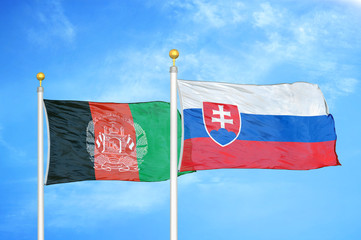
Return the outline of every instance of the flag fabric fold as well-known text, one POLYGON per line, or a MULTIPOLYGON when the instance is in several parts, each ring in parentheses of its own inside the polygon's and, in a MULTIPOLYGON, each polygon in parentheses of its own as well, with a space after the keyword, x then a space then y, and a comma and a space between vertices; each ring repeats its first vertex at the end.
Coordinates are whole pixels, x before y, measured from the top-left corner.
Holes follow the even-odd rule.
MULTIPOLYGON (((109 180, 142 181, 150 182, 168 180, 170 173, 170 104, 165 102, 125 103, 106 103, 79 101, 44 100, 48 120, 49 138, 49 154, 46 185, 87 180, 109 180)), ((179 150, 181 142, 181 127, 179 114, 178 122, 179 150)))
POLYGON ((251 168, 274 169, 306 170, 330 166, 340 165, 335 149, 336 139, 334 120, 332 115, 328 113, 328 107, 321 91, 317 85, 304 82, 289 84, 263 85, 247 85, 212 82, 178 80, 178 86, 183 116, 183 154, 181 162, 180 171, 200 170, 226 168, 251 168))

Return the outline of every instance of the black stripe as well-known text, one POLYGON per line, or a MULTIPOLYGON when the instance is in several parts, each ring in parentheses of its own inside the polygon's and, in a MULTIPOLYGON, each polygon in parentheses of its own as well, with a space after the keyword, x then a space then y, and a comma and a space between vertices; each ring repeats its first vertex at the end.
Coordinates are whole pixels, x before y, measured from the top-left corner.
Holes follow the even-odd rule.
POLYGON ((44 100, 47 112, 50 135, 50 159, 46 185, 87 180, 95 180, 94 163, 94 134, 94 130, 90 127, 88 128, 89 123, 92 124, 92 118, 89 103, 81 101, 70 101, 44 100))

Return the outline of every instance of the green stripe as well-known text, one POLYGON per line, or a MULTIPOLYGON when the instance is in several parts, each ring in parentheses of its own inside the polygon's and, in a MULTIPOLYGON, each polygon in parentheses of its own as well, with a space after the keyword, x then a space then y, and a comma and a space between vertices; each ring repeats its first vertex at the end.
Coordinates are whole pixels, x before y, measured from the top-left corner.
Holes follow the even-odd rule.
MULTIPOLYGON (((130 109, 132 114, 137 137, 137 142, 136 146, 140 181, 159 181, 168 180, 170 177, 170 104, 165 102, 148 102, 142 103, 129 104, 130 109)), ((179 113, 178 115, 178 155, 179 157, 181 142, 181 118, 179 113)))

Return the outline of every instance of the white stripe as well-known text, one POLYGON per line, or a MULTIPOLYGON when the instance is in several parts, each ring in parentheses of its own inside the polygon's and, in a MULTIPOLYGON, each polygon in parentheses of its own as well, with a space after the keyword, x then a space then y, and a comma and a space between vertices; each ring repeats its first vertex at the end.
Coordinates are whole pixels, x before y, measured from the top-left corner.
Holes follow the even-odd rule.
POLYGON ((260 85, 247 85, 212 82, 196 81, 178 80, 178 85, 180 97, 182 105, 182 109, 197 108, 202 108, 203 102, 211 102, 237 105, 241 113, 269 115, 286 115, 307 116, 328 115, 328 110, 327 105, 323 95, 317 84, 313 84, 304 82, 298 82, 290 84, 260 85))

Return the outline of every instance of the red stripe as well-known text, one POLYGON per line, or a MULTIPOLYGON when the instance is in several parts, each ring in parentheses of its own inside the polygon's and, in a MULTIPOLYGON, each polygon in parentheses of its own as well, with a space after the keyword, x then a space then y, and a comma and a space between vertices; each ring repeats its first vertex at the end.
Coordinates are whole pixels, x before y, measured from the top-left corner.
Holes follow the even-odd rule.
POLYGON ((94 125, 94 140, 95 138, 94 160, 95 176, 96 180, 114 180, 135 181, 139 181, 139 173, 137 161, 135 145, 136 141, 136 134, 135 132, 133 118, 128 104, 108 103, 103 103, 89 102, 92 117, 94 125))
POLYGON ((336 141, 331 141, 311 143, 295 142, 273 142, 251 141, 237 140, 226 147, 222 147, 215 143, 209 138, 194 138, 185 140, 182 160, 181 171, 204 170, 209 169, 232 168, 250 168, 273 169, 306 170, 319 168, 327 166, 333 166, 340 165, 335 149, 335 145, 336 141))

